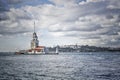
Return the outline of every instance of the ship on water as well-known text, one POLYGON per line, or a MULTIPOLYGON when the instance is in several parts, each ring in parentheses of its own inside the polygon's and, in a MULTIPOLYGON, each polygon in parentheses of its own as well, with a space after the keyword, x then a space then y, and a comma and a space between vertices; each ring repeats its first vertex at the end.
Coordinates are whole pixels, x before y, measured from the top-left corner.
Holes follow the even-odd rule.
POLYGON ((58 47, 56 47, 56 51, 51 51, 53 52, 49 51, 50 50, 46 48, 48 47, 43 46, 39 46, 39 42, 37 34, 35 31, 35 21, 34 23, 34 30, 31 42, 30 45, 31 43, 31 48, 27 50, 21 50, 17 52, 14 53, 17 54, 34 54, 32 55, 39 54, 58 54, 58 47))

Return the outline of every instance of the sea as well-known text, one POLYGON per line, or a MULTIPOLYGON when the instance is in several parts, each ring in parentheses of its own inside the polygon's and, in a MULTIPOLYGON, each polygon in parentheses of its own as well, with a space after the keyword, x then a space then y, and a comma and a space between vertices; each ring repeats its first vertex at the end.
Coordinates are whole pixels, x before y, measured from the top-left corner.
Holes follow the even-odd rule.
POLYGON ((81 52, 79 53, 61 53, 57 55, 17 55, 9 53, 0 53, 0 80, 120 80, 120 52, 81 52))

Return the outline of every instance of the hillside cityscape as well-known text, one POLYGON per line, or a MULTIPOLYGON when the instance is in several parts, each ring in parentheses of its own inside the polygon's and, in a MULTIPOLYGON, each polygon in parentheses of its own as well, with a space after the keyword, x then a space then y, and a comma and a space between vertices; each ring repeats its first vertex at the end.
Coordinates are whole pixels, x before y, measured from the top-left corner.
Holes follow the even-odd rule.
POLYGON ((99 47, 86 45, 79 45, 75 44, 77 45, 70 45, 58 46, 60 45, 53 47, 46 47, 50 50, 53 51, 57 50, 56 49, 57 46, 59 50, 59 52, 102 52, 106 51, 111 52, 119 52, 120 50, 120 48, 106 47, 99 47))

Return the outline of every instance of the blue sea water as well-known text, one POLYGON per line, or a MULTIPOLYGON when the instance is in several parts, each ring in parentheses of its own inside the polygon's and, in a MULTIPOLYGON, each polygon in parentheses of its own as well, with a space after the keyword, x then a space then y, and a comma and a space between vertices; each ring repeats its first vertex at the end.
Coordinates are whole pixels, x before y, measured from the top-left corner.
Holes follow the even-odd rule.
POLYGON ((1 53, 0 56, 0 80, 120 80, 120 53, 118 52, 84 52, 80 53, 61 53, 58 55, 17 55, 1 53))

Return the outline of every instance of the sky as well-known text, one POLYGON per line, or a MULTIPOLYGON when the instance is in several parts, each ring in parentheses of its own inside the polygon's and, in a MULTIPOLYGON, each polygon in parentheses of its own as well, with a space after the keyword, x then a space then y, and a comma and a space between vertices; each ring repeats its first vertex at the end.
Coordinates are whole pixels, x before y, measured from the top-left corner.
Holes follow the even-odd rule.
POLYGON ((39 45, 47 46, 66 45, 71 45, 75 44, 84 45, 96 46, 113 47, 120 47, 120 4, 119 0, 0 0, 0 51, 14 51, 22 49, 29 49, 30 47, 30 43, 32 39, 32 35, 34 30, 34 20, 35 22, 36 32, 38 36, 39 40, 39 45))

